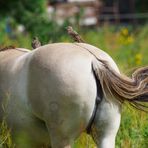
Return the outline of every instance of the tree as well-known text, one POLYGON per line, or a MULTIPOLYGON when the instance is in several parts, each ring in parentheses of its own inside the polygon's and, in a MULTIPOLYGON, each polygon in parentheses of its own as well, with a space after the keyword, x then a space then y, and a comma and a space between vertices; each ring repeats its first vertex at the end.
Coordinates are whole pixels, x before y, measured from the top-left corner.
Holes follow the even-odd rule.
POLYGON ((50 35, 53 39, 55 36, 53 32, 56 32, 57 28, 57 27, 56 23, 48 19, 46 11, 47 5, 47 0, 8 0, 0 0, 0 18, 8 17, 13 17, 18 24, 23 24, 28 32, 33 36, 38 36, 45 42, 49 41, 50 37, 50 35))
POLYGON ((36 13, 40 14, 45 12, 45 8, 47 3, 47 0, 20 0, 1 0, 0 3, 0 13, 1 11, 0 15, 3 16, 10 16, 10 15, 17 18, 17 19, 21 20, 21 18, 24 14, 25 13, 36 13))
POLYGON ((136 4, 136 11, 139 12, 147 12, 148 11, 147 7, 148 9, 148 0, 135 0, 136 2, 135 6, 136 4))

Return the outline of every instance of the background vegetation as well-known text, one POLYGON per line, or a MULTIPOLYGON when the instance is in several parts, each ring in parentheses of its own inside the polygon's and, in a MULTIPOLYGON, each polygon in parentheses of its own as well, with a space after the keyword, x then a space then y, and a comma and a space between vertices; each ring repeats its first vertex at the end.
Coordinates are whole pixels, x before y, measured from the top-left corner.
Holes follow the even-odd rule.
MULTIPOLYGON (((69 24, 68 20, 60 27, 52 20, 48 20, 46 14, 45 10, 46 0, 40 0, 36 1, 32 0, 7 0, 7 3, 2 0, 0 3, 0 47, 8 45, 13 45, 19 47, 27 48, 31 49, 31 42, 33 36, 38 36, 43 44, 53 42, 71 42, 71 40, 67 34, 65 27, 69 24), (25 30, 20 32, 17 26, 24 24, 25 30), (11 26, 11 30, 9 30, 9 26, 11 26)), ((122 25, 116 26, 105 24, 101 27, 89 28, 81 28, 77 29, 77 30, 87 42, 100 48, 105 51, 111 55, 118 65, 121 71, 125 74, 130 75, 135 68, 148 64, 148 25, 138 26, 135 28, 130 25, 122 25)), ((146 113, 138 111, 127 105, 123 107, 122 114, 122 119, 120 128, 117 136, 116 143, 116 148, 148 148, 148 116, 146 113)), ((15 143, 11 140, 11 132, 4 120, 0 125, 0 147, 6 147, 10 148, 15 147, 15 143)), ((73 147, 76 148, 94 148, 95 145, 92 139, 84 133, 76 141, 73 147)), ((24 147, 26 146, 25 139, 18 139, 24 142, 24 147)), ((139 11, 142 8, 138 8, 139 11)))

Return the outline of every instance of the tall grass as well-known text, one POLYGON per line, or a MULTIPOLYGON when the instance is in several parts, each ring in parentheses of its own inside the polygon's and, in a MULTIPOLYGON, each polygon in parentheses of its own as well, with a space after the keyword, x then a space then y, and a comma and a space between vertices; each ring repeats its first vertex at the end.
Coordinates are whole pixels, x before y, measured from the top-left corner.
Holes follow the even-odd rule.
POLYGON ((0 148, 14 148, 15 146, 12 141, 11 134, 11 132, 6 123, 6 121, 4 118, 3 120, 0 124, 0 148))
POLYGON ((12 141, 11 134, 11 129, 9 129, 6 121, 7 115, 7 110, 8 100, 6 96, 6 99, 2 99, 4 100, 0 102, 3 102, 1 105, 4 115, 1 122, 0 123, 0 148, 14 148, 15 146, 12 141))
MULTIPOLYGON (((132 70, 143 65, 148 65, 148 25, 144 25, 134 30, 129 27, 118 27, 118 28, 107 26, 91 30, 80 31, 83 37, 87 42, 100 48, 104 50, 110 54, 115 60, 122 72, 129 75, 132 70)), ((121 124, 116 140, 116 148, 148 148, 148 116, 146 113, 138 111, 134 109, 127 105, 125 105, 122 110, 122 117, 121 124)), ((12 44, 18 46, 27 48, 31 48, 31 39, 29 35, 20 35, 15 39, 12 40, 4 33, 0 35, 0 43, 4 45, 8 45, 12 44)), ((10 131, 6 124, 4 120, 0 125, 0 147, 7 145, 9 147, 13 146, 11 139, 10 131)), ((95 148, 95 145, 91 137, 83 133, 75 142, 73 148, 95 148)), ((65 34, 65 35, 59 37, 59 41, 66 42, 70 41, 69 37, 65 34)))

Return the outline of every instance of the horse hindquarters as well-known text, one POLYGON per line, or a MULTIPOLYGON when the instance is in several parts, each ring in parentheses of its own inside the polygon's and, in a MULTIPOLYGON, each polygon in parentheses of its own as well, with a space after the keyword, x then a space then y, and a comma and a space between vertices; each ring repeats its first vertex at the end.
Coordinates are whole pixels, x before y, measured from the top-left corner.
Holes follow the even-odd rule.
POLYGON ((85 57, 85 55, 81 55, 82 53, 78 54, 79 56, 72 55, 71 50, 67 49, 62 51, 62 56, 59 58, 57 53, 61 52, 61 48, 54 48, 48 55, 44 56, 49 49, 45 50, 41 50, 37 51, 32 59, 30 64, 29 79, 29 100, 31 104, 33 111, 37 116, 45 121, 48 128, 52 146, 54 148, 62 148, 67 147, 79 136, 82 131, 84 131, 91 117, 94 107, 96 95, 96 82, 92 73, 91 64, 91 60, 92 56, 85 57), (58 63, 55 59, 59 59, 58 63), (52 58, 54 54, 54 59, 52 58))

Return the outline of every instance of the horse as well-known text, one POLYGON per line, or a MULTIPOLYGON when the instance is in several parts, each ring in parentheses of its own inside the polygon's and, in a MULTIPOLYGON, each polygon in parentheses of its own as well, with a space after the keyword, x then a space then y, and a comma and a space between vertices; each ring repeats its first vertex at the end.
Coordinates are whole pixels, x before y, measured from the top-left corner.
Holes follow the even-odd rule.
POLYGON ((116 64, 110 56, 105 52, 92 45, 84 43, 52 43, 37 48, 31 51, 29 49, 19 48, 13 48, 2 50, 0 52, 0 120, 1 122, 6 113, 6 121, 12 133, 12 137, 20 133, 25 132, 32 142, 36 144, 44 143, 49 144, 53 148, 70 148, 76 138, 89 127, 89 133, 93 138, 98 148, 114 148, 116 135, 120 125, 122 104, 126 101, 137 109, 146 110, 147 108, 143 103, 148 102, 148 67, 146 66, 138 69, 133 73, 132 78, 126 77, 125 75, 121 74, 116 64))

